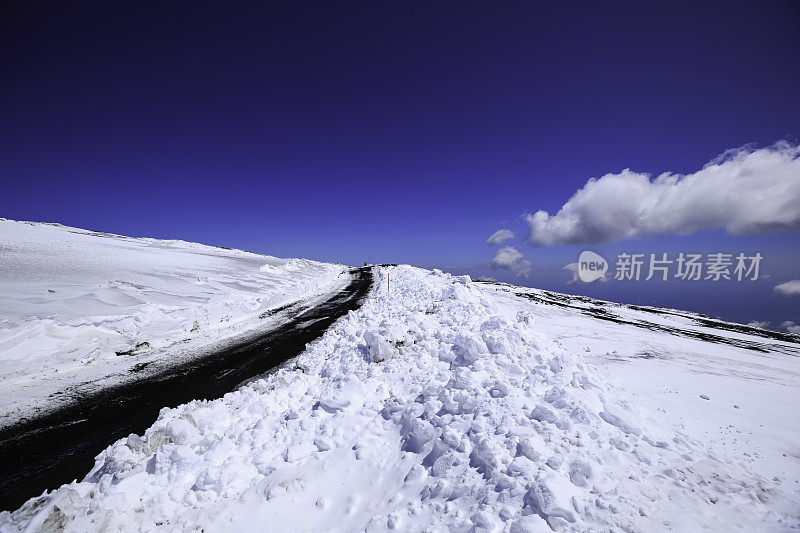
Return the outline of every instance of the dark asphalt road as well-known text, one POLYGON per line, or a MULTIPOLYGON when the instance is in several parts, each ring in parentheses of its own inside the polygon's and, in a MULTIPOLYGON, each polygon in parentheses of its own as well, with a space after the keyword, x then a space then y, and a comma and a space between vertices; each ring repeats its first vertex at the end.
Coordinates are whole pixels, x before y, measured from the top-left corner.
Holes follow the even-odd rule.
POLYGON ((30 498, 76 479, 82 479, 93 466, 95 456, 115 441, 132 433, 140 434, 155 421, 161 408, 172 407, 197 399, 215 399, 234 389, 247 380, 263 373, 300 354, 308 343, 321 336, 333 322, 351 310, 357 309, 370 290, 373 280, 372 271, 368 268, 353 269, 354 278, 346 288, 324 303, 309 309, 298 309, 286 324, 256 339, 144 379, 105 389, 54 412, 0 430, 0 510, 14 510, 30 498))

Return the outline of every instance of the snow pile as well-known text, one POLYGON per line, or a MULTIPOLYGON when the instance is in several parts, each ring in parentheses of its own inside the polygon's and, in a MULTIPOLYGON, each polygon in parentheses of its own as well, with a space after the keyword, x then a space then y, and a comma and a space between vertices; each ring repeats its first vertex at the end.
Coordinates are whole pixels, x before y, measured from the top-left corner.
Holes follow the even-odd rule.
POLYGON ((622 529, 626 530, 777 529, 800 526, 787 489, 777 480, 766 480, 742 464, 725 461, 688 435, 661 428, 575 354, 541 334, 526 302, 501 301, 469 280, 407 267, 391 268, 391 293, 383 280, 363 307, 340 320, 291 365, 218 400, 195 402, 164 411, 143 437, 132 435, 104 450, 86 479, 32 500, 13 513, 0 513, 2 531, 58 526, 70 531, 173 529, 307 531, 334 530, 526 531, 622 529))
POLYGON ((141 354, 189 340, 208 342, 252 327, 262 312, 304 298, 330 292, 347 283, 342 266, 297 259, 288 260, 185 242, 130 238, 49 224, 26 223, 0 219, 0 406, 0 416, 35 405, 41 397, 84 381, 96 380, 114 372, 124 372, 140 361, 141 354))

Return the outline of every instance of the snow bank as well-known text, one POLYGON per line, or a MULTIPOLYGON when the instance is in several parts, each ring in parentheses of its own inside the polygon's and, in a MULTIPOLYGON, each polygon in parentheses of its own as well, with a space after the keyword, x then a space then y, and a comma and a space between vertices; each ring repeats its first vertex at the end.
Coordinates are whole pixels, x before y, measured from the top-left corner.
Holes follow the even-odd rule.
POLYGON ((610 385, 576 353, 571 353, 541 333, 526 301, 501 300, 466 279, 404 267, 391 268, 391 293, 382 282, 362 308, 341 319, 291 365, 218 400, 195 402, 164 411, 146 434, 120 440, 101 454, 87 478, 32 500, 13 513, 0 513, 2 531, 63 526, 67 531, 189 529, 212 531, 381 531, 385 530, 476 531, 622 530, 786 529, 800 525, 786 486, 723 459, 692 437, 652 424, 629 397, 610 385))
POLYGON ((346 282, 342 266, 297 259, 288 260, 185 242, 130 238, 55 225, 0 220, 0 403, 0 418, 12 419, 47 395, 114 372, 124 372, 141 361, 141 355, 183 341, 201 338, 207 342, 252 327, 251 321, 266 310, 310 296, 335 290, 346 282))

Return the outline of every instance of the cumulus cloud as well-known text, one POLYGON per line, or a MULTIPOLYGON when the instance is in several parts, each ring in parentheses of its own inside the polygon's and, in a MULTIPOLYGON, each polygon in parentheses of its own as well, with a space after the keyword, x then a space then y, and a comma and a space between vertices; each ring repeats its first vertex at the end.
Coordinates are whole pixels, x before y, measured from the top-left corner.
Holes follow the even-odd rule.
POLYGON ((785 296, 789 296, 800 295, 800 280, 793 280, 779 284, 774 287, 774 291, 779 293, 785 296))
POLYGON ((491 246, 498 245, 506 241, 513 239, 515 235, 511 230, 505 229, 500 229, 491 235, 486 241, 487 245, 491 246))
POLYGON ((766 329, 769 327, 770 323, 767 321, 752 321, 746 324, 746 325, 750 327, 762 329, 766 329))
POLYGON ((786 321, 781 324, 789 333, 798 334, 800 334, 800 325, 799 325, 792 321, 786 321))
POLYGON ((510 246, 506 246, 497 250, 491 262, 492 266, 512 271, 517 275, 525 278, 529 277, 532 270, 532 265, 530 261, 524 259, 524 255, 516 249, 510 246))
POLYGON ((572 278, 568 280, 563 284, 570 285, 575 284, 580 282, 578 271, 578 265, 577 261, 572 263, 569 263, 562 268, 572 274, 572 278))
POLYGON ((781 141, 770 147, 758 149, 746 147, 726 152, 694 173, 686 175, 664 173, 653 179, 649 175, 628 170, 591 179, 554 215, 541 211, 524 216, 529 228, 528 240, 534 245, 579 244, 592 245, 605 244, 631 238, 665 234, 688 234, 704 229, 723 228, 732 234, 754 234, 786 229, 793 230, 800 229, 800 147, 781 141))

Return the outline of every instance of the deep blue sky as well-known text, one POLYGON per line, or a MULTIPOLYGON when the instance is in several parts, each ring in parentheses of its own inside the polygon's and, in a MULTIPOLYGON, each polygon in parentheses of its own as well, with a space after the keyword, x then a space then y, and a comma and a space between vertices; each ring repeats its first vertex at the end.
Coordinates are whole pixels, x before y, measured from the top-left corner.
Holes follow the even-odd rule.
MULTIPOLYGON (((20 2, 5 6, 1 28, 0 217, 49 221, 131 235, 186 239, 273 254, 357 263, 363 260, 484 268, 491 256, 484 239, 507 221, 539 209, 555 212, 588 178, 627 168, 653 173, 694 171, 724 150, 752 142, 762 145, 800 137, 800 4, 795 1, 627 3, 579 2, 367 2, 284 2, 265 5, 191 2, 135 3, 65 3, 20 2)), ((797 237, 774 238, 765 245, 785 255, 797 237)), ((527 249, 531 261, 549 261, 548 252, 527 249)))

